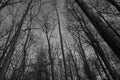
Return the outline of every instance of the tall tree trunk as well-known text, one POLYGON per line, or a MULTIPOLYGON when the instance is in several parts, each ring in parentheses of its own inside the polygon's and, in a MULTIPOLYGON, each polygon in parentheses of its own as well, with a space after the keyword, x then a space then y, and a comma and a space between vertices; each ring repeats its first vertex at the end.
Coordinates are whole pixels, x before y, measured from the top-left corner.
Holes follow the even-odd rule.
POLYGON ((120 53, 119 55, 120 49, 120 39, 111 28, 107 27, 109 26, 107 25, 100 19, 98 14, 95 12, 91 6, 82 0, 75 0, 75 1, 78 5, 83 11, 92 23, 102 37, 114 52, 120 59, 120 53))
MULTIPOLYGON (((85 72, 90 80, 96 80, 96 78, 92 72, 91 71, 89 67, 89 65, 86 59, 86 57, 83 49, 81 44, 80 37, 81 36, 76 37, 78 38, 79 44, 78 46, 81 54, 79 55, 81 55, 84 62, 84 64, 85 72)), ((81 20, 74 10, 72 9, 73 10, 69 9, 76 20, 81 24, 81 21, 78 20, 81 20), (76 18, 76 16, 77 16, 77 17, 76 18)))
POLYGON ((9 43, 10 36, 11 38, 11 34, 13 30, 14 25, 13 27, 13 24, 15 23, 13 23, 10 29, 10 31, 8 35, 7 40, 4 46, 3 53, 2 51, 2 56, 0 58, 0 68, 2 63, 2 62, 4 59, 6 53, 9 46, 8 42, 9 43))
POLYGON ((70 59, 69 62, 69 71, 71 80, 74 80, 73 77, 71 66, 70 59))
POLYGON ((51 52, 50 41, 50 39, 48 37, 48 33, 46 33, 47 42, 48 44, 48 48, 49 58, 51 62, 51 68, 52 80, 55 80, 54 69, 54 64, 51 52))
POLYGON ((68 49, 72 59, 75 69, 75 70, 78 80, 81 80, 82 79, 80 75, 79 76, 79 71, 76 63, 72 54, 72 51, 69 49, 68 49))
POLYGON ((78 80, 79 80, 83 79, 80 77, 78 68, 76 63, 71 52, 70 52, 72 59, 75 69, 75 70, 78 80))
POLYGON ((108 80, 111 80, 111 78, 110 78, 106 68, 103 63, 101 59, 101 58, 97 52, 96 51, 96 55, 99 62, 103 70, 103 71, 105 74, 108 80))
MULTIPOLYGON (((27 37, 23 47, 23 58, 21 62, 20 68, 18 69, 17 80, 22 80, 23 78, 24 73, 26 65, 26 61, 27 51, 27 44, 29 39, 31 28, 28 30, 28 32, 27 37)), ((31 26, 31 24, 29 25, 31 26)))
POLYGON ((101 12, 98 11, 95 6, 92 5, 96 11, 97 11, 99 15, 105 22, 108 26, 110 28, 116 33, 116 35, 120 37, 119 33, 115 30, 105 18, 101 13, 101 12))
POLYGON ((63 60, 65 73, 65 80, 68 80, 67 69, 65 57, 64 49, 62 37, 61 28, 59 15, 58 11, 56 7, 57 6, 54 6, 55 8, 56 13, 58 22, 58 26, 60 39, 61 50, 62 52, 63 60))
POLYGON ((10 43, 10 47, 8 52, 5 58, 2 66, 0 70, 0 80, 2 80, 6 70, 7 70, 7 66, 9 65, 10 61, 11 58, 14 52, 17 41, 18 37, 19 37, 22 26, 24 22, 24 20, 25 20, 30 8, 31 3, 32 5, 32 0, 29 1, 31 2, 29 2, 25 12, 22 17, 18 25, 18 26, 17 30, 10 43))
POLYGON ((85 53, 80 40, 80 37, 78 37, 79 43, 78 48, 79 46, 80 54, 82 57, 84 64, 83 62, 85 72, 89 80, 96 80, 96 78, 94 74, 91 70, 86 58, 85 53))

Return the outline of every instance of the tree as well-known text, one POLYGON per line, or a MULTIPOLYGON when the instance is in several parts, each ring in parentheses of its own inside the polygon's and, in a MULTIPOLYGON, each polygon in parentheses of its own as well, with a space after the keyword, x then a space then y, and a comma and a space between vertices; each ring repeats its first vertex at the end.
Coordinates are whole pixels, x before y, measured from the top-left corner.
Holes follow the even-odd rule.
MULTIPOLYGON (((105 54, 101 48, 98 40, 95 39, 94 35, 91 32, 87 27, 86 23, 85 23, 85 21, 81 15, 81 19, 75 11, 75 10, 72 9, 73 11, 72 12, 73 12, 73 15, 77 21, 80 23, 80 25, 84 31, 87 36, 90 39, 90 42, 88 41, 90 43, 90 45, 92 45, 95 50, 96 54, 98 57, 99 60, 101 60, 99 59, 99 54, 102 59, 104 62, 109 72, 110 72, 111 75, 111 74, 114 80, 119 79, 119 77, 117 74, 112 68, 110 63, 105 55, 105 54), (97 49, 99 49, 98 51, 97 49), (100 50, 101 52, 99 52, 100 50), (74 13, 76 13, 74 14, 74 13), (96 43, 94 44, 94 43, 96 43), (95 47, 95 46, 97 46, 95 47), (95 48, 96 48, 96 49, 95 48), (97 51, 96 50, 97 50, 97 51)), ((106 75, 107 75, 106 71, 103 66, 104 71, 105 71, 106 75)), ((108 76, 108 79, 109 79, 109 76, 108 76)), ((102 65, 102 64, 101 64, 102 65)))
MULTIPOLYGON (((69 47, 71 45, 67 45, 67 43, 64 44, 66 44, 66 48, 67 48, 70 55, 72 61, 75 68, 75 70, 78 80, 81 80, 82 79, 80 75, 79 74, 79 70, 73 56, 72 51, 69 47)), ((69 60, 69 67, 70 65, 70 58, 69 60)), ((70 69, 70 73, 72 73, 71 70, 71 66, 70 69)), ((71 78, 72 80, 72 75, 71 78)))
POLYGON ((58 11, 56 6, 56 2, 55 1, 51 4, 54 6, 57 17, 58 25, 59 34, 60 40, 61 49, 62 53, 64 66, 65 74, 65 80, 68 80, 67 71, 67 67, 65 58, 65 54, 64 49, 62 36, 61 29, 61 25, 58 11))
POLYGON ((18 37, 19 37, 22 26, 27 15, 30 8, 31 3, 32 5, 32 0, 30 0, 30 1, 27 7, 25 12, 22 17, 18 25, 18 28, 10 43, 11 45, 7 55, 5 59, 4 60, 3 64, 0 70, 0 75, 1 73, 0 78, 2 80, 8 65, 10 61, 10 57, 11 58, 15 48, 15 46, 17 42, 18 37))
POLYGON ((42 30, 44 31, 46 39, 47 39, 48 51, 50 61, 51 65, 51 68, 52 80, 55 80, 55 74, 54 71, 55 73, 54 68, 54 63, 52 53, 51 46, 51 44, 50 40, 52 36, 52 32, 54 31, 55 27, 55 21, 53 19, 53 22, 49 22, 49 16, 51 12, 51 11, 46 15, 44 17, 44 24, 43 25, 45 26, 42 26, 42 30), (51 24, 52 23, 54 24, 51 24))
POLYGON ((115 33, 115 32, 108 27, 109 26, 105 24, 99 17, 95 11, 94 12, 92 8, 89 4, 85 4, 87 3, 82 0, 75 0, 78 5, 83 11, 92 23, 96 29, 106 42, 111 48, 118 57, 120 58, 120 55, 117 53, 120 52, 120 47, 119 44, 120 46, 119 38, 115 33))

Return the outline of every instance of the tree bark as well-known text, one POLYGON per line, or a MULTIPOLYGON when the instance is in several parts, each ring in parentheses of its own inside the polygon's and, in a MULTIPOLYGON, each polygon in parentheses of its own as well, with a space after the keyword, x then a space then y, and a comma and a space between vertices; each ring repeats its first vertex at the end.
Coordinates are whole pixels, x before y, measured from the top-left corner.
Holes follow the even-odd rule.
MULTIPOLYGON (((82 16, 81 16, 81 18, 78 16, 78 14, 74 11, 74 13, 72 12, 72 14, 76 20, 79 22, 87 37, 89 38, 90 41, 90 45, 92 45, 95 50, 96 54, 98 58, 98 53, 100 56, 102 58, 109 72, 110 72, 111 75, 112 75, 112 77, 114 80, 118 80, 119 77, 115 73, 117 73, 112 69, 111 66, 109 62, 107 59, 99 44, 98 44, 99 42, 94 37, 88 28, 87 28, 87 25, 85 24, 85 22, 82 16), (83 21, 81 22, 81 21, 83 21), (82 24, 82 23, 84 23, 82 24), (75 13, 75 14, 74 13, 75 13), (84 24, 84 25, 83 25, 84 24), (99 49, 99 50, 98 49, 99 49)), ((109 76, 108 75, 106 71, 103 67, 103 70, 104 70, 108 79, 110 80, 109 76)))
POLYGON ((91 6, 82 0, 75 0, 75 1, 78 5, 83 11, 92 23, 96 29, 102 37, 114 52, 119 58, 120 60, 120 53, 119 55, 120 49, 120 39, 111 28, 107 27, 109 26, 107 25, 100 19, 98 14, 95 12, 91 6))

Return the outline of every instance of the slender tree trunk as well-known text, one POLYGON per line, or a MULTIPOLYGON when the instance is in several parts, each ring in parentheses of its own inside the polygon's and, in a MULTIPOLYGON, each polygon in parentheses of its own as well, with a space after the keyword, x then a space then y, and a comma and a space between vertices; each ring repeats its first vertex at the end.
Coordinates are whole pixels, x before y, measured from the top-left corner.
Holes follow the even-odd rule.
POLYGON ((61 50, 62 52, 63 60, 65 73, 65 80, 68 80, 67 72, 67 68, 66 63, 65 56, 63 43, 61 30, 60 20, 58 11, 56 7, 57 6, 54 6, 55 8, 56 13, 58 22, 58 26, 60 39, 61 50))
POLYGON ((120 49, 120 39, 111 28, 107 27, 109 26, 107 25, 100 19, 98 14, 95 12, 91 6, 82 0, 75 0, 75 1, 78 5, 83 11, 92 23, 99 33, 110 47, 119 58, 120 58, 120 53, 119 55, 120 49))
POLYGON ((8 43, 11 36, 12 31, 14 26, 12 24, 10 31, 8 35, 7 40, 4 47, 2 55, 0 58, 0 67, 3 67, 1 65, 3 60, 4 60, 5 55, 9 46, 9 44, 8 43))
POLYGON ((71 56, 75 69, 75 70, 78 80, 79 80, 83 79, 80 77, 78 68, 73 56, 71 50, 69 48, 69 52, 71 56))
MULTIPOLYGON (((31 29, 29 29, 28 32, 27 37, 25 43, 23 47, 23 57, 20 67, 18 71, 17 78, 17 80, 22 80, 23 78, 24 73, 26 64, 26 62, 27 50, 26 52, 27 48, 26 49, 29 38, 31 29)), ((31 25, 30 24, 30 26, 31 26, 31 25)))
MULTIPOLYGON (((101 60, 98 53, 96 52, 97 57, 103 69, 103 70, 105 73, 108 79, 108 80, 112 80, 109 78, 109 76, 106 69, 105 68, 102 62, 101 61, 101 60)), ((83 28, 84 31, 87 36, 90 40, 90 43, 88 43, 92 46, 95 46, 93 42, 95 41, 92 39, 91 38, 89 35, 90 35, 90 32, 89 34, 80 22, 82 28, 83 28)), ((84 24, 85 26, 87 25, 85 24, 84 24)))
POLYGON ((87 61, 84 50, 81 43, 80 38, 79 36, 78 41, 79 39, 79 45, 78 45, 80 52, 80 56, 81 54, 84 64, 83 63, 85 71, 85 72, 89 80, 96 80, 96 78, 94 74, 90 69, 90 67, 87 61))
MULTIPOLYGON (((89 63, 88 65, 85 54, 81 44, 80 37, 78 37, 79 45, 78 45, 82 58, 84 62, 84 64, 85 72, 90 80, 95 80, 97 79, 93 76, 95 75, 92 75, 92 73, 89 67, 89 63)), ((74 10, 73 9, 69 11, 73 12, 72 13, 72 14, 77 21, 81 24, 81 21, 79 20, 81 20, 74 10), (76 18, 76 16, 77 16, 77 17, 76 18)))
POLYGON ((55 80, 54 69, 54 64, 51 52, 50 41, 49 37, 48 39, 48 34, 46 32, 46 36, 48 45, 48 50, 49 56, 51 63, 51 68, 52 80, 55 80))
POLYGON ((10 60, 14 52, 17 41, 18 37, 19 37, 22 26, 24 22, 24 20, 25 20, 30 8, 31 3, 32 5, 32 0, 30 0, 30 1, 27 7, 25 12, 22 17, 19 24, 18 23, 18 28, 10 43, 10 47, 6 57, 0 70, 0 80, 2 80, 6 70, 7 70, 7 67, 10 62, 10 60))
MULTIPOLYGON (((106 68, 105 67, 98 53, 96 51, 96 55, 101 67, 102 67, 103 71, 105 74, 108 80, 111 80, 111 78, 110 78, 106 68)), ((101 74, 100 73, 100 75, 101 75, 101 74)))
POLYGON ((73 76, 71 68, 70 59, 69 62, 69 66, 70 76, 71 80, 75 80, 73 78, 73 76))

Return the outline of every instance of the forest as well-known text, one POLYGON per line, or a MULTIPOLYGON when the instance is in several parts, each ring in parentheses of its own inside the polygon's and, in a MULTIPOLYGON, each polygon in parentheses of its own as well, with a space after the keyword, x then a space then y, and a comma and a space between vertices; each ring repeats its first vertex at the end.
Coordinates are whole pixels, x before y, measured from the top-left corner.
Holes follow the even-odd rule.
POLYGON ((0 80, 120 80, 120 0, 0 0, 0 80))

